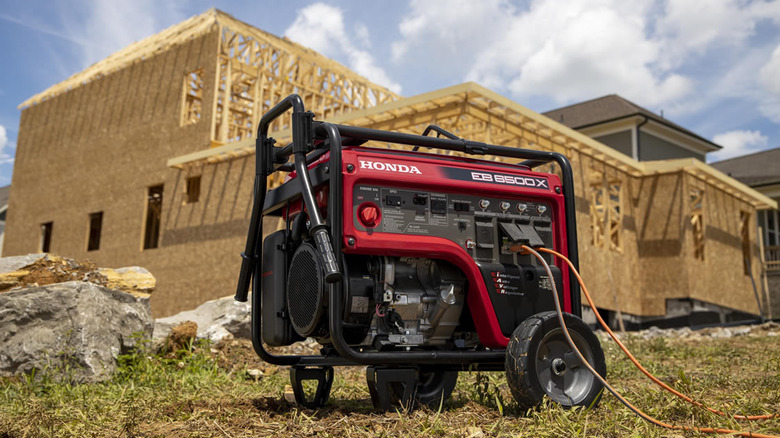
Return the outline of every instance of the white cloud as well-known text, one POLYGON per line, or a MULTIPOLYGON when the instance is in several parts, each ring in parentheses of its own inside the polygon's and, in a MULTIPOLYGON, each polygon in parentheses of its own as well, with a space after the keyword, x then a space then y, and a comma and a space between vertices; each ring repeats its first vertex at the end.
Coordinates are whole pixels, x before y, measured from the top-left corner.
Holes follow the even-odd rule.
POLYGON ((153 3, 148 0, 141 1, 93 2, 91 13, 87 18, 84 28, 86 34, 92 36, 92 40, 100 42, 98 46, 88 46, 85 54, 88 60, 100 60, 133 42, 154 34, 157 29, 154 16, 151 12, 153 3))
POLYGON ((769 92, 780 95, 780 46, 779 44, 772 54, 769 60, 761 69, 759 73, 759 78, 761 83, 765 88, 769 92))
POLYGON ((780 123, 780 45, 778 45, 764 66, 759 70, 758 79, 760 84, 766 92, 761 94, 759 99, 759 109, 763 115, 776 123, 780 123))
POLYGON ((715 40, 735 43, 745 39, 753 30, 753 22, 746 20, 736 19, 735 14, 741 15, 739 6, 735 1, 683 0, 677 0, 666 3, 666 13, 659 21, 658 28, 660 33, 667 34, 693 48, 703 48, 715 40))
POLYGON ((768 147, 768 137, 756 130, 736 130, 714 135, 713 142, 724 147, 719 151, 714 153, 708 154, 708 162, 715 162, 759 151, 768 147))
POLYGON ((119 0, 110 2, 100 1, 90 1, 57 5, 66 37, 74 41, 82 41, 81 68, 85 67, 99 61, 133 43, 159 32, 163 28, 183 20, 186 16, 179 10, 180 6, 173 2, 158 2, 151 0, 119 0))
POLYGON ((8 140, 6 128, 2 125, 0 125, 0 165, 7 164, 13 164, 15 157, 15 143, 8 140))
MULTIPOLYGON (((384 86, 397 93, 401 92, 401 86, 390 78, 384 70, 379 66, 371 53, 360 49, 347 34, 345 29, 342 11, 335 7, 321 3, 316 3, 299 10, 296 19, 284 33, 288 38, 314 50, 325 56, 337 59, 342 56, 346 58, 348 66, 357 73, 376 83, 384 86)), ((356 36, 361 46, 368 47, 368 27, 356 25, 356 36)))
POLYGON ((393 44, 395 61, 414 62, 414 57, 431 56, 442 63, 434 68, 460 68, 463 79, 475 81, 498 91, 507 90, 520 100, 536 96, 548 97, 560 104, 610 93, 617 93, 646 105, 655 105, 681 99, 692 91, 694 84, 688 77, 662 69, 659 64, 664 48, 659 40, 648 37, 651 13, 655 4, 654 0, 627 2, 616 0, 589 0, 573 2, 565 0, 533 0, 524 8, 517 8, 502 0, 479 2, 428 1, 417 0, 410 2, 410 10, 399 26, 402 39, 393 44))
POLYGON ((780 44, 774 50, 767 61, 758 71, 758 82, 760 86, 757 87, 755 99, 758 103, 758 109, 764 116, 775 123, 780 123, 780 44))
MULTIPOLYGON (((398 64, 424 64, 430 73, 454 81, 473 80, 497 91, 510 94, 515 100, 546 105, 562 105, 615 92, 641 105, 656 109, 662 108, 671 116, 698 113, 734 97, 735 87, 749 92, 738 95, 776 122, 780 121, 780 94, 768 94, 757 86, 757 73, 767 58, 748 68, 742 68, 746 61, 753 63, 765 55, 767 40, 777 41, 773 33, 780 24, 780 1, 748 0, 639 0, 632 2, 617 0, 531 0, 519 3, 506 0, 410 0, 409 6, 398 27, 401 37, 393 43, 393 59, 398 64), (733 71, 740 74, 728 81, 721 80, 733 71)), ((780 62, 768 65, 762 81, 780 88, 780 62)))
POLYGON ((472 61, 477 53, 489 46, 495 39, 495 35, 505 32, 515 9, 505 0, 484 0, 476 2, 471 0, 411 0, 408 12, 399 25, 402 40, 394 42, 392 48, 394 61, 420 57, 437 60, 439 67, 456 68, 472 61))
POLYGON ((656 26, 656 33, 665 39, 665 56, 672 65, 677 65, 692 53, 701 53, 714 45, 739 47, 755 32, 756 22, 766 12, 758 7, 760 2, 749 4, 736 0, 675 0, 666 2, 663 15, 659 19, 656 26))
POLYGON ((692 91, 693 83, 688 77, 659 70, 656 63, 663 49, 658 41, 646 37, 646 1, 641 3, 599 0, 571 2, 563 0, 534 1, 527 12, 517 16, 498 44, 488 49, 477 59, 467 78, 480 82, 503 85, 518 97, 541 95, 550 96, 559 104, 611 93, 617 93, 646 105, 655 105, 680 99, 692 91))
POLYGON ((72 35, 60 31, 47 24, 44 24, 28 17, 22 19, 2 13, 0 13, 0 19, 6 21, 10 22, 33 31, 52 36, 80 45, 88 45, 91 43, 85 39, 76 38, 72 35))
POLYGON ((356 23, 354 29, 355 35, 358 41, 358 44, 366 48, 370 48, 371 46, 370 36, 370 32, 367 26, 363 23, 356 23))

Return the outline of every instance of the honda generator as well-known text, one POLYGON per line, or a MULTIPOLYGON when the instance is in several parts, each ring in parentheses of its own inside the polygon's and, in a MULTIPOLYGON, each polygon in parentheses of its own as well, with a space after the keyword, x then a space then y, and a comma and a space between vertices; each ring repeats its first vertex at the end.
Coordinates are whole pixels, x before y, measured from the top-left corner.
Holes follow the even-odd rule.
POLYGON ((291 382, 297 403, 314 409, 328 402, 335 366, 366 366, 367 384, 376 409, 410 408, 416 404, 438 406, 453 392, 459 371, 505 371, 511 392, 521 408, 537 406, 545 395, 565 406, 594 405, 603 386, 582 363, 582 357, 603 376, 606 372, 604 355, 596 336, 582 320, 578 285, 566 265, 546 254, 542 260, 517 250, 518 246, 555 249, 577 265, 577 245, 573 181, 570 163, 562 154, 493 145, 464 140, 432 124, 422 136, 317 122, 298 96, 290 95, 262 116, 257 130, 255 196, 236 295, 237 301, 247 301, 251 282, 252 346, 265 362, 290 367, 291 382), (318 355, 275 355, 267 348, 285 346, 311 337, 322 346, 318 355), (292 143, 280 147, 268 134, 269 124, 291 110, 292 143), (555 290, 570 337, 583 355, 575 355, 555 313, 555 290), (276 216, 286 225, 263 239, 263 218, 276 216), (290 172, 283 184, 268 191, 266 178, 276 172, 290 172), (561 174, 536 172, 532 169, 548 163, 557 164, 561 174), (304 392, 304 381, 316 381, 316 391, 304 392), (483 159, 490 156, 520 161, 514 164, 483 159), (407 145, 410 150, 367 146, 372 145, 407 145), (459 151, 463 156, 441 155, 441 151, 459 151))

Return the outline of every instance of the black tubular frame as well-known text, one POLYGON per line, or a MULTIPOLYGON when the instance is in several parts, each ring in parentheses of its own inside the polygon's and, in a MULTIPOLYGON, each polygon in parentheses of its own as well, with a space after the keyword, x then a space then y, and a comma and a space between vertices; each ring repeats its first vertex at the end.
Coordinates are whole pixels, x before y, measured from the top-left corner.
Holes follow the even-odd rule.
MULTIPOLYGON (((278 365, 300 366, 385 365, 435 365, 441 369, 461 369, 504 370, 505 349, 471 351, 444 351, 440 350, 371 352, 358 351, 349 345, 343 337, 342 323, 343 315, 342 251, 343 233, 342 202, 342 138, 363 141, 370 140, 462 152, 473 155, 493 155, 526 160, 517 165, 527 168, 554 162, 561 168, 566 224, 568 257, 578 269, 578 254, 573 174, 570 163, 563 154, 486 144, 467 140, 415 135, 313 121, 313 113, 306 112, 301 98, 297 95, 290 95, 264 114, 259 123, 256 150, 255 196, 235 299, 242 302, 247 301, 250 280, 252 284, 252 339, 254 349, 264 361, 278 365), (336 352, 318 356, 273 355, 263 345, 260 329, 262 281, 251 281, 262 270, 262 221, 264 213, 276 207, 266 208, 267 177, 286 165, 290 155, 295 155, 295 168, 301 196, 309 214, 310 229, 326 268, 325 279, 329 286, 329 302, 328 315, 331 340, 336 352), (306 158, 308 152, 329 146, 330 153, 328 168, 329 184, 328 223, 324 223, 315 199, 306 158), (284 147, 274 147, 275 141, 267 136, 269 124, 292 108, 292 125, 293 143, 284 147)), ((573 313, 579 315, 581 306, 579 287, 574 273, 570 271, 570 298, 573 313)))

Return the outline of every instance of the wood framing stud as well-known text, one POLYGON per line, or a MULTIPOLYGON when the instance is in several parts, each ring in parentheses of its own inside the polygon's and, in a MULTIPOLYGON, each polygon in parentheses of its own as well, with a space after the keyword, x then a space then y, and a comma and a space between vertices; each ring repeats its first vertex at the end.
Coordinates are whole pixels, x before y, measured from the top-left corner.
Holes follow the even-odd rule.
POLYGON ((181 125, 185 125, 194 124, 201 120, 202 116, 203 90, 204 86, 203 73, 203 69, 199 68, 186 74, 184 78, 182 102, 181 125))
POLYGON ((608 185, 607 210, 607 218, 610 249, 620 252, 622 252, 622 224, 623 220, 622 197, 622 187, 620 181, 610 181, 608 185))
POLYGON ((705 260, 705 250, 704 219, 703 215, 704 209, 704 199, 705 191, 699 188, 691 187, 689 193, 690 220, 692 228, 693 252, 694 258, 700 260, 705 260))
POLYGON ((590 213, 591 219, 592 241, 593 246, 599 248, 604 248, 604 239, 606 218, 605 191, 602 182, 590 184, 590 213))

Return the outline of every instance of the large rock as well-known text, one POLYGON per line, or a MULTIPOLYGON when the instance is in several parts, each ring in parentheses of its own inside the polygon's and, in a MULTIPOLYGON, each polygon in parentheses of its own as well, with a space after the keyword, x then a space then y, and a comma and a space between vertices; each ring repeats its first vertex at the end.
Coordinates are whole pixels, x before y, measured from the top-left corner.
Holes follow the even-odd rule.
POLYGON ((147 296, 152 293, 156 285, 156 279, 149 271, 144 268, 134 266, 115 269, 107 268, 100 268, 99 273, 103 275, 107 281, 106 286, 110 288, 124 291, 140 297, 147 296))
POLYGON ((138 297, 148 296, 155 288, 156 281, 153 275, 145 269, 140 267, 128 267, 115 269, 107 268, 98 268, 93 261, 79 261, 50 254, 31 254, 24 256, 7 257, 0 259, 0 292, 72 281, 83 281, 130 293, 138 297))
POLYGON ((243 303, 235 301, 232 296, 229 296, 206 302, 194 310, 187 311, 168 317, 157 319, 155 323, 153 338, 156 342, 163 342, 174 326, 186 321, 191 321, 197 324, 197 338, 209 340, 215 342, 231 336, 235 338, 251 338, 250 311, 249 302, 243 303))
POLYGON ((130 350, 135 344, 138 334, 147 339, 151 336, 153 327, 148 298, 141 298, 119 291, 80 281, 61 283, 12 291, 0 294, 0 374, 11 374, 28 373, 35 369, 55 372, 69 369, 76 381, 94 381, 106 379, 115 371, 117 356, 130 350))
POLYGON ((44 253, 39 253, 37 254, 30 254, 22 256, 17 256, 0 258, 0 275, 16 271, 28 266, 32 265, 39 260, 48 256, 44 253))

